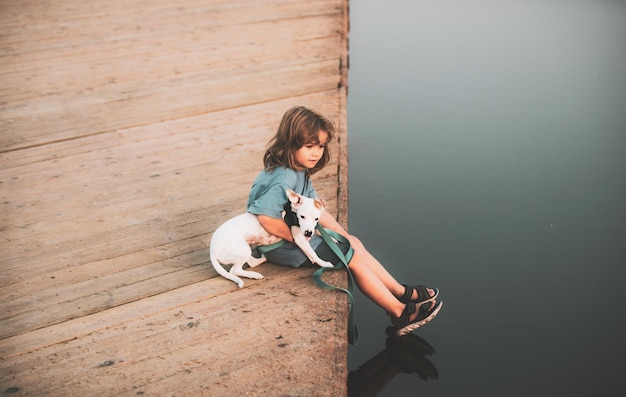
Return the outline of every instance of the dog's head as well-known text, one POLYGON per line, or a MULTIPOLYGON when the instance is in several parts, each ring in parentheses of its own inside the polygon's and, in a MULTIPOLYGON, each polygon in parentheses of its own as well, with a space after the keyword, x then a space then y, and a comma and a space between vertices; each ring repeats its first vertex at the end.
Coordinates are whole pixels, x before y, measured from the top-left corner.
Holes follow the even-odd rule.
POLYGON ((313 236, 315 229, 323 210, 326 208, 326 204, 325 200, 319 198, 315 199, 308 198, 298 194, 292 190, 288 189, 286 193, 290 203, 292 212, 296 214, 297 221, 302 232, 307 240, 313 236))

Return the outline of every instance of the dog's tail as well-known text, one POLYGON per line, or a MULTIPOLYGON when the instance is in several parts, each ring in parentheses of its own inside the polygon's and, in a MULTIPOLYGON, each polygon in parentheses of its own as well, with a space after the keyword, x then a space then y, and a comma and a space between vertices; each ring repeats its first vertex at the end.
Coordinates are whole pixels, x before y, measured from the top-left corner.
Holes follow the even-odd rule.
POLYGON ((214 251, 214 246, 213 241, 211 241, 210 248, 210 259, 212 264, 214 268, 219 274, 227 279, 232 281, 236 283, 240 289, 243 287, 244 283, 242 279, 226 271, 219 261, 218 262, 217 257, 214 251))

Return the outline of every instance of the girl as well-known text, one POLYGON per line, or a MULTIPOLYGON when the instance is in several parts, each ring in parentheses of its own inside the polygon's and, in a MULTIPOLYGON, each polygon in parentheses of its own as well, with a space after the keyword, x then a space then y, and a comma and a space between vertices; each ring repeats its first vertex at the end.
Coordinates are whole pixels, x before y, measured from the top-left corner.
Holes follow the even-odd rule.
MULTIPOLYGON (((263 159, 264 169, 253 183, 248 202, 248 212, 257 215, 260 223, 268 232, 293 243, 290 229, 282 218, 283 205, 287 202, 286 189, 291 189, 307 197, 316 198, 317 194, 310 180, 310 176, 324 167, 330 160, 331 156, 327 146, 334 136, 335 132, 334 126, 328 119, 302 106, 290 108, 284 115, 276 134, 269 142, 263 159)), ((400 284, 388 272, 367 250, 358 238, 351 235, 328 213, 324 211, 319 221, 322 226, 344 236, 350 243, 354 251, 352 258, 348 265, 360 290, 389 314, 398 335, 403 335, 425 324, 436 316, 443 302, 436 304, 435 300, 439 292, 437 289, 428 289, 422 286, 413 287, 400 284)), ((288 265, 294 267, 312 264, 295 244, 286 244, 265 254, 269 262, 280 265, 288 265)), ((309 242, 321 258, 337 264, 339 259, 319 236, 314 236, 309 242)), ((341 247, 343 251, 347 251, 349 247, 341 247)))

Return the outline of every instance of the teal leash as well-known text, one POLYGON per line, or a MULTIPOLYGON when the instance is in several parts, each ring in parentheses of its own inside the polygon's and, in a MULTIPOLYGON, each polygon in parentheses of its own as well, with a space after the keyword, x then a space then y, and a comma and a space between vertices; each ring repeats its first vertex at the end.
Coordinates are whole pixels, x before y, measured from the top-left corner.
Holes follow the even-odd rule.
MULTIPOLYGON (((338 290, 347 294, 349 307, 348 328, 348 340, 350 344, 355 345, 358 343, 358 331, 354 315, 353 278, 348 266, 354 252, 348 240, 343 236, 318 224, 317 228, 322 238, 340 260, 340 263, 331 268, 325 267, 321 267, 313 273, 312 277, 315 283, 320 287, 326 290, 338 290), (325 283, 321 278, 322 274, 327 270, 340 270, 345 267, 348 275, 348 288, 346 289, 325 283), (338 246, 335 240, 347 245, 349 248, 345 255, 338 246)), ((259 246, 255 248, 259 253, 264 254, 286 244, 286 240, 281 240, 276 243, 265 246, 259 246)))
POLYGON ((269 245, 261 246, 254 247, 260 254, 264 254, 268 252, 278 248, 286 244, 286 240, 282 239, 277 242, 273 244, 269 245))
POLYGON ((353 255, 354 251, 349 242, 345 237, 331 230, 325 228, 318 224, 317 228, 322 238, 340 260, 340 263, 331 268, 325 267, 321 267, 313 273, 312 277, 315 283, 320 287, 327 290, 338 290, 346 293, 348 298, 349 311, 348 324, 348 340, 350 344, 355 345, 358 343, 359 336, 354 314, 353 281, 353 277, 349 269, 348 265, 353 255), (322 274, 327 270, 340 270, 345 267, 348 275, 348 289, 330 285, 324 282, 321 278, 322 274), (346 244, 349 248, 345 255, 338 246, 335 240, 343 244, 346 244))

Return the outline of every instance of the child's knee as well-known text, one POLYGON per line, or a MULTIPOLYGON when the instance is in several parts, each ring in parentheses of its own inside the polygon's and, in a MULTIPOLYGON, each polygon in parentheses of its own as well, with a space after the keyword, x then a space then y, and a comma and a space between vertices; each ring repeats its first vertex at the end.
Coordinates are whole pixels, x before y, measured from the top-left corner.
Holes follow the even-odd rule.
POLYGON ((348 264, 348 267, 352 270, 358 269, 361 265, 363 263, 362 259, 362 255, 358 250, 354 250, 351 258, 348 264))
POLYGON ((352 235, 349 236, 349 241, 353 249, 363 249, 364 247, 362 243, 356 236, 352 235))

